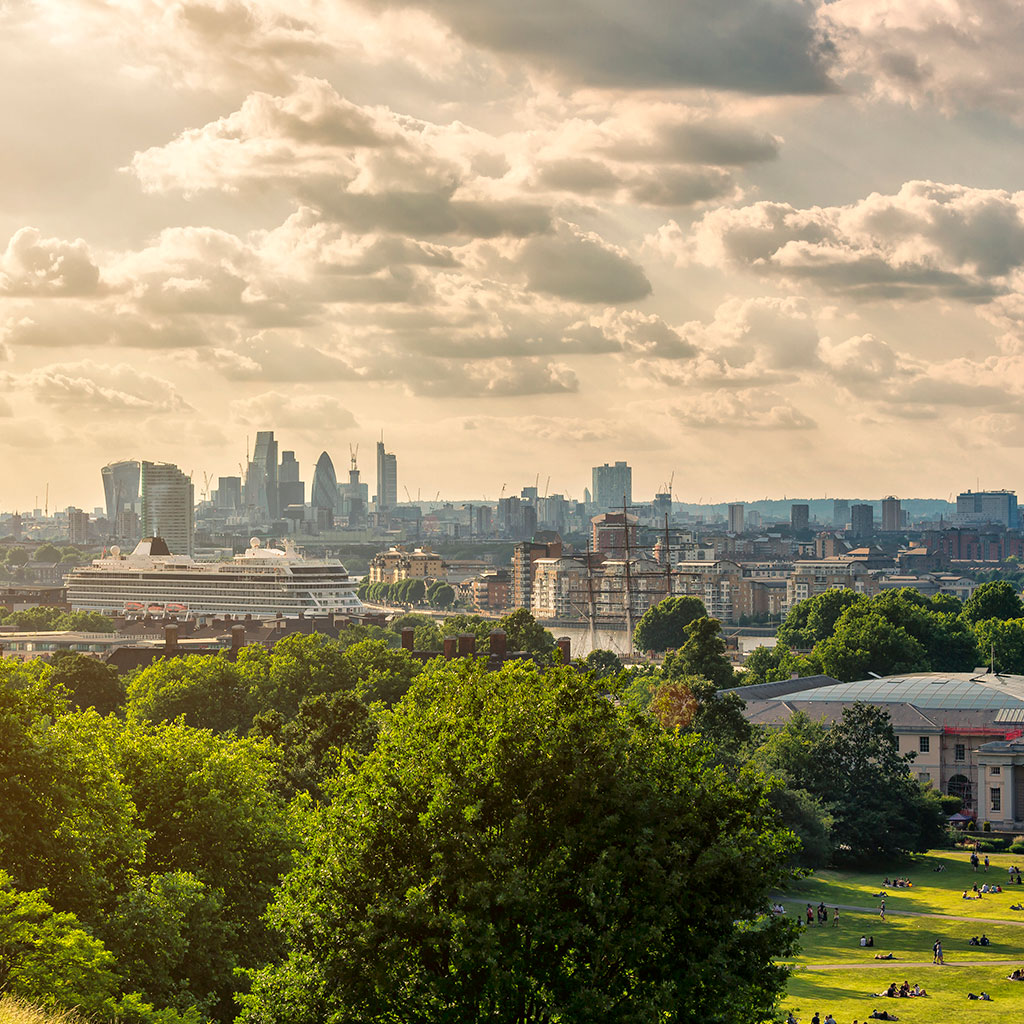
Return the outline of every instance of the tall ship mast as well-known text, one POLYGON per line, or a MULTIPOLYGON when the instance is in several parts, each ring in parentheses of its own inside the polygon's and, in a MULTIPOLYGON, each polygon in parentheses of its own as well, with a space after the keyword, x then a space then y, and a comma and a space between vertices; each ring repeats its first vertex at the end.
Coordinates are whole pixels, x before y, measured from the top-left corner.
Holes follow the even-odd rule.
POLYGON ((226 562, 197 562, 187 555, 173 555, 162 537, 146 537, 126 556, 115 545, 108 555, 70 572, 65 578, 70 606, 76 611, 95 611, 110 615, 176 615, 183 618, 211 615, 266 617, 332 614, 360 615, 366 610, 356 594, 357 584, 338 559, 305 559, 287 540, 283 549, 262 546, 259 538, 251 538, 249 549, 226 562))

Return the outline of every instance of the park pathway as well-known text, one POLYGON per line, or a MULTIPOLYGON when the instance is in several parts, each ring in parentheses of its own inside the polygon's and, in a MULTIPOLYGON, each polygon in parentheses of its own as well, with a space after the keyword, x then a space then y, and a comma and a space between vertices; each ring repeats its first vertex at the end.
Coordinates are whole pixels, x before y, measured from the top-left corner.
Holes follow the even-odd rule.
MULTIPOLYGON (((1024 927, 1024 920, 1000 919, 933 913, 886 908, 886 916, 906 916, 946 920, 1024 927)), ((852 905, 828 903, 828 907, 838 907, 838 909, 878 916, 878 907, 867 907, 852 905)), ((795 902, 791 898, 790 903, 795 902)))
POLYGON ((896 967, 916 967, 939 966, 953 967, 974 966, 993 966, 1014 967, 1024 965, 1023 959, 962 960, 948 960, 942 965, 937 965, 931 961, 902 959, 898 957, 892 960, 874 961, 863 963, 806 964, 795 961, 786 961, 787 964, 801 970, 840 970, 844 969, 887 968, 892 970, 896 967))

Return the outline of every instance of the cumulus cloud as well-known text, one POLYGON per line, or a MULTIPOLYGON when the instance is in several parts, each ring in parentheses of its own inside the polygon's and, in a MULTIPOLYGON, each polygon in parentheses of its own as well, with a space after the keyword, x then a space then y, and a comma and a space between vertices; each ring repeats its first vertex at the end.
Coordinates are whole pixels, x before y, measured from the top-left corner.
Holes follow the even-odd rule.
POLYGON ((0 256, 0 294, 11 296, 79 296, 95 294, 100 288, 100 271, 91 256, 86 242, 80 238, 73 241, 45 237, 34 227, 23 227, 12 236, 5 250, 0 256))
MULTIPOLYGON (((823 93, 832 88, 828 75, 829 48, 814 25, 814 6, 796 0, 736 0, 726 8, 713 0, 694 0, 683 5, 674 0, 654 0, 627 8, 615 0, 563 0, 555 5, 543 0, 525 0, 513 6, 469 0, 406 0, 404 6, 424 9, 448 25, 469 42, 504 55, 511 55, 585 85, 640 88, 707 87, 761 94, 823 93)), ((361 0, 367 6, 377 11, 392 6, 391 0, 361 0)))
POLYGON ((837 72, 873 96, 916 105, 930 101, 949 114, 963 109, 990 109, 1021 120, 1020 94, 1024 86, 1024 68, 1019 57, 1024 44, 1024 10, 1016 0, 950 0, 906 3, 901 0, 835 0, 820 7, 819 21, 837 48, 837 72))
POLYGON ((580 302, 620 303, 639 300, 651 293, 651 285, 642 268, 631 260, 623 250, 612 246, 593 233, 584 232, 573 225, 561 224, 555 234, 530 238, 520 253, 520 262, 532 290, 580 302))
POLYGON ((576 374, 566 364, 545 362, 539 359, 497 360, 467 365, 457 361, 437 361, 434 365, 420 367, 418 373, 410 374, 405 383, 409 391, 415 395, 434 397, 485 397, 507 398, 528 395, 570 393, 578 390, 579 384, 576 374))
POLYGON ((1012 288, 1011 278, 1024 266, 1024 193, 911 180, 892 196, 875 193, 850 206, 797 208, 785 203, 761 202, 735 209, 721 208, 705 214, 688 235, 673 221, 648 238, 649 244, 679 264, 694 262, 725 268, 743 266, 761 275, 797 283, 813 283, 822 288, 864 298, 925 298, 941 295, 970 302, 984 302, 1012 288))
POLYGON ((29 394, 41 403, 70 416, 143 415, 188 412, 192 407, 180 396, 171 382, 140 371, 126 364, 99 366, 91 362, 51 364, 18 376, 7 374, 0 377, 0 381, 6 388, 29 394))
POLYGON ((270 391, 252 398, 231 402, 232 415, 242 423, 257 425, 270 423, 291 429, 310 431, 319 434, 326 430, 343 430, 358 426, 355 417, 337 397, 321 394, 289 393, 270 391))
POLYGON ((721 390, 697 395, 683 403, 676 404, 670 410, 671 416, 684 426, 697 429, 747 429, 789 431, 807 430, 815 427, 816 423, 810 416, 777 394, 770 391, 750 389, 741 391, 721 390))
POLYGON ((35 348, 57 348, 86 347, 92 349, 108 346, 156 350, 196 349, 208 344, 208 334, 196 322, 189 320, 175 320, 149 321, 135 314, 100 311, 78 308, 44 308, 35 307, 29 314, 9 317, 0 326, 0 338, 16 347, 35 348))

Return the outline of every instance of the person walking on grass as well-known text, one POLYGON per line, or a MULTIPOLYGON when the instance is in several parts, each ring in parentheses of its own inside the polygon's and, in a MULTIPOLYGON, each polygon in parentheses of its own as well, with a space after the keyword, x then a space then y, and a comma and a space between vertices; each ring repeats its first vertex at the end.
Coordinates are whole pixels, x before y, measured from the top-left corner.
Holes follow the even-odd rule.
POLYGON ((986 853, 984 860, 984 870, 987 874, 990 864, 989 855, 986 853))
POLYGON ((937 939, 933 945, 933 963, 941 965, 944 963, 942 945, 940 939, 937 939))
POLYGON ((879 913, 880 919, 883 923, 885 920, 885 900, 883 897, 880 904, 879 913))
POLYGON ((832 926, 836 929, 839 925, 839 908, 835 906, 833 915, 832 926))

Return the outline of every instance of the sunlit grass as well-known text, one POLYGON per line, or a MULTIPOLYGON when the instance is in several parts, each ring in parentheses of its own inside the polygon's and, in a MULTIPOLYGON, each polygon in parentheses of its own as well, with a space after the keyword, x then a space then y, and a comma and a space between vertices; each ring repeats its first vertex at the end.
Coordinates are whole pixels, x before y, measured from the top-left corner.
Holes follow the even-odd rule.
POLYGON ((85 1024, 84 1020, 77 1014, 67 1011, 44 1011, 24 1001, 10 995, 0 996, 0 1024, 85 1024))

